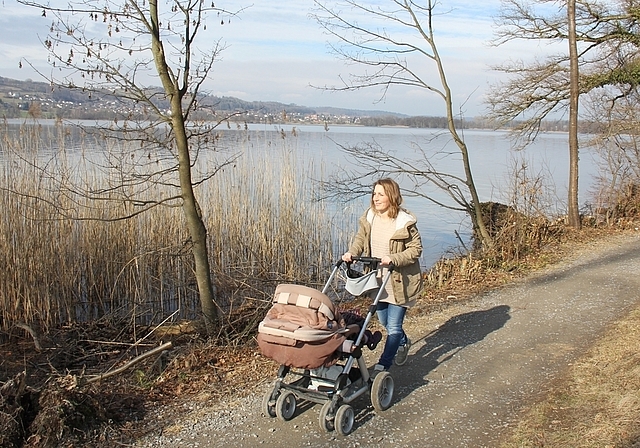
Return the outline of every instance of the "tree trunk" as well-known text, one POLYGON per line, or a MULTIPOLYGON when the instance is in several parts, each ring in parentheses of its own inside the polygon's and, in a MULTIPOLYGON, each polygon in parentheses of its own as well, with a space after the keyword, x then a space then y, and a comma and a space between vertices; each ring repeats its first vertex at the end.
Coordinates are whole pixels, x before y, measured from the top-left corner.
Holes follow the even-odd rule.
POLYGON ((208 334, 213 334, 217 323, 218 314, 215 302, 215 292, 211 277, 211 272, 208 254, 207 241, 207 230, 202 218, 201 211, 194 194, 191 178, 191 169, 189 149, 183 118, 180 97, 171 101, 171 109, 174 117, 172 123, 177 145, 179 165, 178 169, 185 216, 191 240, 195 266, 195 273, 203 316, 208 334))
POLYGON ((177 79, 173 78, 169 71, 162 43, 159 37, 159 24, 157 6, 157 0, 150 0, 150 6, 151 20, 154 26, 152 34, 152 50, 157 70, 165 92, 170 101, 171 117, 170 124, 174 134, 178 156, 178 171, 183 207, 192 245, 192 251, 194 258, 196 281, 200 298, 201 307, 207 331, 210 335, 214 333, 218 318, 217 308, 215 304, 215 293, 211 275, 207 244, 207 231, 202 218, 201 212, 194 193, 191 175, 191 164, 188 139, 185 124, 182 103, 183 92, 179 88, 177 79))
POLYGON ((468 150, 465 143, 457 137, 457 131, 454 138, 459 147, 463 157, 463 164, 465 172, 465 179, 471 198, 473 209, 468 212, 474 229, 481 242, 483 249, 491 249, 494 245, 494 241, 486 227, 483 217, 482 208, 474 181, 472 176, 471 167, 468 154, 468 150))
POLYGON ((575 0, 567 0, 568 28, 569 53, 570 65, 570 88, 569 111, 569 176, 568 199, 568 222, 569 226, 579 229, 581 226, 578 201, 578 163, 579 159, 578 136, 578 109, 579 87, 578 83, 579 77, 578 60, 576 38, 576 33, 575 0))

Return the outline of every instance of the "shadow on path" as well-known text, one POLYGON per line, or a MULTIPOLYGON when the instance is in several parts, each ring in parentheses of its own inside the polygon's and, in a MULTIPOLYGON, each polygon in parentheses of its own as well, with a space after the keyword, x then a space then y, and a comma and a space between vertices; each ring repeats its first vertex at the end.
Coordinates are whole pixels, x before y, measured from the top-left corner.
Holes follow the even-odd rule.
POLYGON ((399 386, 410 386, 400 388, 395 400, 400 400, 406 396, 413 390, 427 383, 427 379, 419 383, 415 380, 424 376, 453 357, 458 352, 466 347, 482 340, 489 334, 502 328, 510 318, 510 307, 506 305, 499 305, 486 310, 476 311, 461 314, 452 317, 442 325, 418 340, 414 341, 414 346, 423 341, 423 344, 416 353, 410 356, 406 366, 395 368, 394 377, 399 386), (407 369, 404 373, 399 369, 407 369))

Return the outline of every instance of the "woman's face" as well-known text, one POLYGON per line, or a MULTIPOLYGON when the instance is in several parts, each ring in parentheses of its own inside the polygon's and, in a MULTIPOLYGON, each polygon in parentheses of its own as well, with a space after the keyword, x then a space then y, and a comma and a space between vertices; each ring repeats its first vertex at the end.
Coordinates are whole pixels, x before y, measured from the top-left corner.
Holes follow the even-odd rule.
POLYGON ((390 206, 390 202, 389 198, 386 194, 383 185, 376 185, 374 189, 373 196, 373 201, 376 212, 383 214, 388 210, 390 206))

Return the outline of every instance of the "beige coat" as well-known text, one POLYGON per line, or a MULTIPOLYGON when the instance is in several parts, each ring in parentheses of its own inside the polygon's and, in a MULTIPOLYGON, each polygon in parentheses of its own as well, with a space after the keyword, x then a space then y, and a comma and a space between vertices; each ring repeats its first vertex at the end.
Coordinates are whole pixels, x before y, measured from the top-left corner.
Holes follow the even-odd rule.
MULTIPOLYGON (((401 209, 396 219, 396 230, 389 242, 390 257, 395 268, 390 279, 397 304, 402 305, 418 298, 423 290, 423 281, 419 258, 422 252, 422 244, 420 235, 416 226, 417 220, 409 211, 401 209)), ((354 256, 362 256, 367 257, 371 256, 371 247, 370 242, 372 221, 376 213, 369 208, 359 219, 359 228, 348 251, 354 256)))

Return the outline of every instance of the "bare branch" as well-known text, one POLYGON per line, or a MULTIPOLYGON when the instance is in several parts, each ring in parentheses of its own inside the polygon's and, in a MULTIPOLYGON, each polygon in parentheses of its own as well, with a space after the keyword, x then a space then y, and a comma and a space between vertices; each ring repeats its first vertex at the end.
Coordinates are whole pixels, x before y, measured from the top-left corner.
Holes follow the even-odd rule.
POLYGON ((380 102, 386 97, 391 87, 417 87, 434 93, 442 99, 446 112, 449 135, 460 150, 465 176, 461 178, 438 172, 432 166, 426 153, 422 153, 423 158, 412 162, 405 157, 397 157, 373 144, 363 147, 342 148, 357 161, 363 172, 342 171, 342 187, 341 191, 351 197, 355 193, 367 190, 361 181, 373 175, 391 175, 405 178, 413 184, 410 194, 423 197, 439 205, 468 213, 483 245, 490 248, 492 240, 484 225, 480 204, 472 174, 467 146, 458 133, 454 122, 453 99, 446 77, 443 63, 435 43, 433 16, 437 1, 418 2, 411 0, 390 0, 373 4, 355 0, 345 0, 341 4, 346 9, 331 8, 327 3, 316 0, 317 12, 312 16, 330 37, 337 39, 338 44, 330 44, 333 52, 348 63, 362 67, 363 73, 352 73, 338 86, 322 87, 329 91, 348 91, 374 87, 380 89, 380 102), (445 191, 453 204, 446 204, 421 190, 427 186, 445 191), (421 60, 427 61, 439 78, 439 85, 428 82, 421 60), (414 63, 419 69, 412 68, 414 63))
POLYGON ((141 361, 151 356, 164 352, 172 347, 172 342, 168 342, 159 346, 140 355, 118 368, 110 371, 103 374, 88 377, 78 384, 83 385, 89 384, 106 379, 112 376, 122 373, 141 361))
MULTIPOLYGON (((640 40, 640 23, 635 2, 621 2, 614 5, 590 0, 576 1, 576 41, 580 46, 577 56, 580 62, 580 94, 584 94, 596 88, 609 84, 633 84, 639 81, 637 57, 640 40)), ((522 120, 515 128, 524 141, 531 141, 539 131, 539 124, 551 114, 564 111, 569 95, 569 59, 567 54, 550 56, 543 62, 536 60, 531 63, 516 61, 493 68, 511 75, 509 81, 492 86, 488 95, 488 102, 491 110, 490 117, 501 124, 517 119, 522 120)), ((496 21, 498 27, 493 45, 501 45, 510 41, 519 39, 561 41, 568 39, 567 19, 561 5, 557 6, 555 2, 544 0, 529 2, 518 0, 505 0, 496 21), (539 10, 534 9, 534 5, 539 5, 539 10)))
MULTIPOLYGON (((243 10, 233 13, 198 0, 161 2, 157 0, 116 2, 112 0, 74 0, 57 7, 49 3, 21 0, 22 4, 39 9, 51 24, 42 42, 55 69, 47 78, 53 88, 61 86, 91 95, 97 92, 102 96, 109 95, 121 105, 113 123, 84 129, 95 137, 103 153, 103 160, 84 160, 85 166, 101 174, 103 185, 92 187, 77 184, 73 172, 65 168, 53 183, 61 188, 59 192, 47 192, 44 199, 55 212, 54 217, 64 216, 79 219, 100 219, 107 207, 117 211, 109 220, 127 219, 159 206, 179 206, 183 209, 195 265, 195 274, 207 330, 212 332, 217 316, 208 255, 207 232, 196 196, 196 188, 235 160, 235 156, 228 156, 213 167, 199 168, 198 159, 201 151, 217 152, 215 126, 197 122, 203 85, 224 47, 221 40, 214 41, 211 50, 200 52, 196 45, 206 27, 208 16, 232 17, 243 10), (67 204, 77 205, 79 210, 55 207, 62 197, 67 204), (152 87, 144 83, 157 83, 159 78, 162 88, 152 87), (159 194, 157 187, 165 187, 159 194)), ((44 178, 50 176, 51 163, 34 169, 44 178)), ((28 202, 39 198, 21 196, 28 202)))

